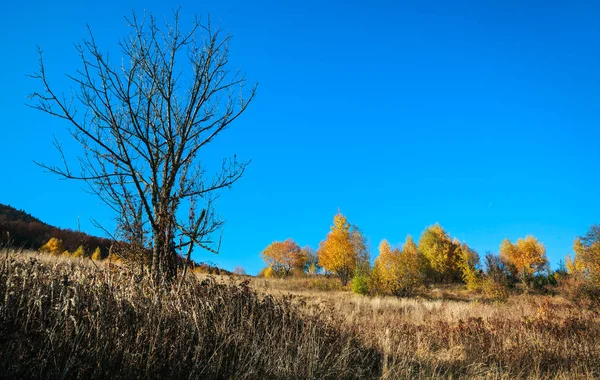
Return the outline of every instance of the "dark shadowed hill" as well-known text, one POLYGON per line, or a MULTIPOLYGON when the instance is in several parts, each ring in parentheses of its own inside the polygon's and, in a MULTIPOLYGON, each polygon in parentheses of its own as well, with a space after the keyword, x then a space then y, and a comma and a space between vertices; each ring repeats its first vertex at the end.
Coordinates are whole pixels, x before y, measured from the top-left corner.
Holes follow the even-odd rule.
MULTIPOLYGON (((18 210, 8 205, 0 204, 0 239, 4 239, 8 231, 13 246, 17 248, 23 248, 37 250, 51 238, 57 238, 62 240, 64 249, 68 250, 72 252, 82 245, 90 252, 99 246, 103 257, 107 257, 111 243, 110 239, 90 235, 82 232, 74 231, 70 229, 62 229, 48 224, 22 210, 18 210)), ((194 263, 191 264, 200 272, 212 274, 232 274, 228 271, 220 268, 210 263, 194 263)))
POLYGON ((0 233, 9 233, 12 243, 15 247, 21 247, 29 249, 38 249, 51 238, 54 237, 62 240, 64 248, 72 252, 81 245, 90 250, 100 247, 104 256, 108 255, 108 251, 111 243, 109 239, 89 235, 85 233, 71 230, 72 229, 63 229, 47 224, 22 210, 18 210, 8 205, 0 204, 0 233))
POLYGON ((12 221, 16 222, 21 221, 27 223, 38 223, 43 225, 47 225, 47 224, 29 214, 22 210, 18 210, 10 206, 6 205, 0 204, 0 221, 4 222, 5 221, 11 222, 12 221))

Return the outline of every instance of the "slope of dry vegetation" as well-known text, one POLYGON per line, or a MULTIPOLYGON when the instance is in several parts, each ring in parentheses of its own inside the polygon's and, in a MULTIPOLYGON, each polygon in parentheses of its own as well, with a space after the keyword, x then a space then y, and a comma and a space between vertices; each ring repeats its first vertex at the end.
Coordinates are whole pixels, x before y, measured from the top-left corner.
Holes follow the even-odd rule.
POLYGON ((344 332, 324 319, 302 313, 289 298, 260 295, 243 283, 222 284, 210 279, 199 280, 190 277, 180 288, 157 290, 144 279, 137 278, 125 269, 106 265, 98 268, 86 261, 32 255, 2 256, 0 264, 0 378, 254 378, 375 378, 379 376, 380 355, 377 350, 368 348, 349 332, 344 332))
POLYGON ((429 295, 455 295, 458 300, 359 296, 341 288, 328 287, 326 279, 300 279, 294 281, 275 279, 253 279, 249 281, 191 277, 181 285, 159 291, 124 268, 108 264, 93 265, 92 261, 42 255, 2 255, 0 265, 0 378, 349 378, 386 379, 447 377, 460 378, 600 378, 600 311, 590 303, 575 303, 562 297, 530 294, 513 296, 505 303, 486 303, 462 296, 458 288, 449 288, 429 295))
POLYGON ((560 296, 533 294, 512 295, 506 303, 492 303, 470 299, 466 293, 454 288, 430 291, 428 297, 446 296, 457 300, 414 298, 379 297, 364 297, 345 291, 320 292, 299 290, 302 280, 290 281, 282 287, 282 280, 256 279, 251 286, 271 294, 289 294, 293 282, 297 287, 292 291, 296 303, 309 315, 337 315, 336 323, 341 329, 359 338, 365 345, 377 348, 381 354, 382 378, 406 378, 456 377, 465 378, 600 378, 600 310, 590 302, 575 303, 560 296))

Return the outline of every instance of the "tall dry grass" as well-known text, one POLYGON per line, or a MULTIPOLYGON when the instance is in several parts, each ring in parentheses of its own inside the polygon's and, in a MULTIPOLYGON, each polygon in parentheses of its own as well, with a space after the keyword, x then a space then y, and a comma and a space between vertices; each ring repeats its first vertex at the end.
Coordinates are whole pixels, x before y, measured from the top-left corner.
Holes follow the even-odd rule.
POLYGON ((88 261, 30 256, 10 256, 0 259, 0 379, 63 379, 78 378, 95 379, 172 378, 177 379, 218 378, 255 379, 278 378, 375 378, 379 376, 380 355, 378 351, 363 344, 348 331, 343 331, 317 316, 304 314, 289 297, 275 297, 260 294, 249 288, 246 282, 223 284, 211 279, 199 280, 192 276, 182 284, 166 289, 158 289, 123 268, 112 266, 95 266, 88 261))
MULTIPOLYGON (((382 378, 394 379, 409 378, 564 378, 600 378, 600 310, 592 304, 577 304, 560 296, 526 295, 511 296, 506 303, 491 303, 468 299, 460 290, 452 288, 448 291, 433 290, 433 297, 455 290, 456 296, 446 296, 464 301, 385 297, 365 297, 347 292, 335 292, 293 291, 295 301, 308 315, 337 315, 337 324, 343 330, 357 337, 367 346, 376 348, 381 354, 382 378)), ((261 278, 252 285, 272 294, 289 292, 277 288, 278 282, 271 282, 266 288, 261 278)))
POLYGON ((240 281, 202 276, 189 278, 180 289, 177 284, 169 289, 157 289, 124 268, 68 258, 13 254, 0 257, 0 379, 25 378, 236 378, 247 379, 364 378, 368 379, 483 378, 495 379, 514 378, 600 378, 600 310, 591 303, 576 303, 560 296, 528 295, 511 296, 506 303, 485 303, 466 296, 459 287, 430 291, 429 298, 363 297, 314 279, 240 281))

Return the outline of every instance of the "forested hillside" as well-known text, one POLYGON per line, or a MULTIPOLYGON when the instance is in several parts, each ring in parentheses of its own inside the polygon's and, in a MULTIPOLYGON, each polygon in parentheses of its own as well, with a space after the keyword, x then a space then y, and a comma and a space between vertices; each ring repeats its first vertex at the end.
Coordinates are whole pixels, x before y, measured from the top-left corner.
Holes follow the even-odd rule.
POLYGON ((94 236, 81 232, 55 227, 44 222, 22 210, 18 210, 8 205, 0 204, 0 232, 5 240, 7 231, 13 246, 37 250, 48 241, 52 237, 62 240, 64 248, 70 251, 74 251, 81 245, 89 249, 101 248, 103 255, 107 255, 111 243, 109 239, 94 236))

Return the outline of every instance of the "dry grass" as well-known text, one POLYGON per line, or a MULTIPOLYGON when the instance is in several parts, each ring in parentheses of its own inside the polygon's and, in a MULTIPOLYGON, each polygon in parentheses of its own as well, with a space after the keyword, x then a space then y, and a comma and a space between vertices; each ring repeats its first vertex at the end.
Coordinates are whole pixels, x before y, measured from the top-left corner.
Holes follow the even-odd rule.
POLYGON ((248 378, 373 378, 395 379, 412 378, 600 378, 600 311, 589 304, 577 304, 560 296, 528 295, 512 296, 505 304, 479 302, 459 287, 429 290, 426 298, 362 297, 342 289, 332 281, 324 279, 253 279, 249 282, 223 277, 190 276, 180 289, 157 290, 123 268, 66 258, 31 255, 0 256, 0 378, 248 378))
POLYGON ((348 332, 344 332, 314 316, 304 315, 288 298, 259 295, 242 282, 223 284, 210 279, 200 281, 191 276, 181 288, 157 289, 122 268, 102 265, 97 268, 89 261, 26 255, 12 256, 0 261, 0 379, 56 378, 121 379, 146 378, 238 378, 242 379, 289 378, 370 378, 378 376, 380 356, 376 350, 367 348, 348 332))
MULTIPOLYGON (((382 354, 382 378, 435 378, 439 377, 460 378, 600 378, 600 314, 598 309, 589 305, 576 304, 560 296, 530 295, 513 296, 505 303, 487 303, 471 299, 459 288, 429 291, 428 296, 444 296, 450 300, 411 299, 388 297, 365 297, 346 292, 334 292, 294 291, 295 301, 309 315, 336 315, 339 328, 358 337, 367 346, 375 348, 382 354)), ((255 287, 271 294, 282 294, 289 291, 277 289, 278 282, 271 282, 265 288, 263 278, 252 283, 255 287)))

